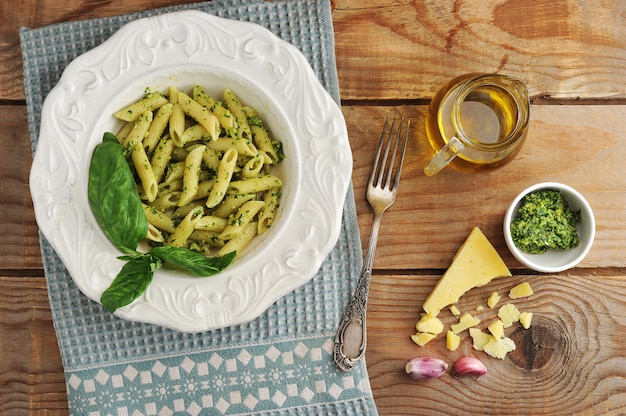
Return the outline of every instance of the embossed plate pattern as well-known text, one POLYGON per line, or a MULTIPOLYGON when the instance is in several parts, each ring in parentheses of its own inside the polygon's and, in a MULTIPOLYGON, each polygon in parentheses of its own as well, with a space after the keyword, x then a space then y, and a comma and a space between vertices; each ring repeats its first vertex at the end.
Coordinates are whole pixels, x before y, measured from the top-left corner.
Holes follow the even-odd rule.
POLYGON ((258 109, 275 139, 282 140, 287 157, 280 166, 278 174, 284 182, 280 216, 270 231, 255 239, 227 270, 211 278, 194 278, 162 269, 157 271, 145 294, 129 306, 120 309, 115 313, 124 319, 158 324, 185 332, 196 332, 238 324, 256 318, 276 300, 310 280, 338 239, 344 201, 351 177, 352 159, 344 120, 340 109, 321 85, 304 57, 297 49, 258 25, 219 18, 199 11, 180 11, 130 22, 103 44, 79 57, 66 68, 58 84, 47 97, 43 106, 40 135, 30 175, 30 185, 37 222, 42 232, 58 253, 76 284, 85 295, 97 301, 124 264, 116 258, 121 254, 108 241, 96 223, 87 200, 87 174, 93 150, 105 131, 117 131, 121 125, 111 114, 142 96, 146 89, 166 91, 171 84, 184 91, 199 83, 213 96, 220 97, 225 87, 231 87, 246 104, 258 109))

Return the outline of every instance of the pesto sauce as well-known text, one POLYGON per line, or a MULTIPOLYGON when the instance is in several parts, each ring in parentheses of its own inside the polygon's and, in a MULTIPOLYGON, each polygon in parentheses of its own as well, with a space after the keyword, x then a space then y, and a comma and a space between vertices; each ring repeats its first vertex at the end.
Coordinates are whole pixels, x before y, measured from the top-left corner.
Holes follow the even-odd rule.
POLYGON ((576 211, 571 210, 566 200, 560 191, 547 190, 534 192, 524 197, 517 216, 510 226, 511 234, 515 245, 523 251, 530 254, 543 254, 549 249, 568 250, 575 247, 579 244, 579 239, 575 225, 581 221, 580 210, 576 211))

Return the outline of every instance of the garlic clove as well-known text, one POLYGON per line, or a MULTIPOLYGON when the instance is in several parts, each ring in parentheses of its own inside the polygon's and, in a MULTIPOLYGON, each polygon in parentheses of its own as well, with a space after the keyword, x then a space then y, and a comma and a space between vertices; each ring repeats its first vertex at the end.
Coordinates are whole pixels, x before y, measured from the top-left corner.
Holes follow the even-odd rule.
POLYGON ((414 379, 419 380, 436 378, 442 375, 447 370, 448 366, 443 360, 436 358, 420 356, 412 359, 407 363, 405 369, 408 375, 414 379))
POLYGON ((487 373, 487 369, 483 363, 479 360, 473 357, 466 356, 459 359, 454 363, 452 369, 452 373, 454 377, 467 376, 475 376, 479 378, 487 373))

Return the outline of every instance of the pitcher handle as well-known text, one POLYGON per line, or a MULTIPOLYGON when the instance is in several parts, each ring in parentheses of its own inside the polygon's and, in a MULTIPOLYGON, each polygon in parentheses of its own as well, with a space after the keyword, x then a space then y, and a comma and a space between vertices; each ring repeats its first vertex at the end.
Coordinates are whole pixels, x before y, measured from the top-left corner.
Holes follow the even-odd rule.
POLYGON ((463 143, 454 136, 445 146, 441 148, 437 154, 431 159, 429 163, 424 169, 424 173, 428 176, 433 176, 440 172, 447 164, 449 164, 464 147, 463 143))

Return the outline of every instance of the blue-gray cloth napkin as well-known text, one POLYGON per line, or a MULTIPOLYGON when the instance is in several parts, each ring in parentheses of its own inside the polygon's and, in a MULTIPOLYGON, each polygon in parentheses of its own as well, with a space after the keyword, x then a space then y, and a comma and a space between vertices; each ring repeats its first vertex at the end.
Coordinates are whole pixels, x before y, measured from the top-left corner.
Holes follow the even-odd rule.
MULTIPOLYGON (((342 229, 338 243, 310 282, 279 300, 257 319, 241 325, 194 334, 182 333, 155 325, 125 321, 106 312, 103 307, 80 293, 57 254, 41 234, 41 248, 54 324, 65 372, 70 413, 74 415, 229 415, 236 414, 281 415, 377 415, 364 361, 348 373, 337 369, 332 358, 335 331, 355 286, 361 265, 361 248, 353 193, 350 186, 345 203, 342 229)), ((62 23, 36 29, 22 28, 20 34, 24 65, 24 79, 30 134, 34 152, 37 144, 43 100, 58 81, 65 67, 77 56, 99 45, 125 24, 136 19, 183 9, 196 9, 226 18, 249 21, 262 25, 301 50, 324 86, 334 99, 340 102, 334 53, 334 38, 329 0, 273 1, 221 0, 152 10, 114 17, 62 23)))

